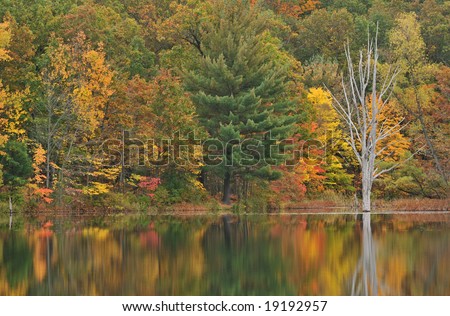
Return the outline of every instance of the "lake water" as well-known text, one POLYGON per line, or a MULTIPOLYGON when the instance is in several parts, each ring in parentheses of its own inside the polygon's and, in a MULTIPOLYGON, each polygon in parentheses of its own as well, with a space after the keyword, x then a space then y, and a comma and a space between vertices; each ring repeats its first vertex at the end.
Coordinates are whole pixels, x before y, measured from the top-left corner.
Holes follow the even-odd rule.
POLYGON ((211 216, 172 217, 166 216, 117 216, 90 218, 80 217, 54 217, 27 219, 14 224, 11 232, 7 226, 0 229, 0 295, 450 295, 450 214, 442 213, 424 214, 345 215, 339 214, 305 215, 211 216))

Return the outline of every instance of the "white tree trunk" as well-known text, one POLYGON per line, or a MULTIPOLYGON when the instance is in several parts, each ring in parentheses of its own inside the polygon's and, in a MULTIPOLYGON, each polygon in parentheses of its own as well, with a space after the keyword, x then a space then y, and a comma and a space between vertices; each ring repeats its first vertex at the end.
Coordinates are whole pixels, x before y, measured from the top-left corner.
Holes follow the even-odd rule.
POLYGON ((9 197, 9 204, 10 216, 9 227, 10 231, 12 229, 13 215, 13 208, 11 194, 9 197))
POLYGON ((362 172, 362 201, 363 211, 366 212, 370 212, 371 210, 371 195, 372 183, 371 179, 373 170, 372 172, 367 164, 363 163, 362 172))

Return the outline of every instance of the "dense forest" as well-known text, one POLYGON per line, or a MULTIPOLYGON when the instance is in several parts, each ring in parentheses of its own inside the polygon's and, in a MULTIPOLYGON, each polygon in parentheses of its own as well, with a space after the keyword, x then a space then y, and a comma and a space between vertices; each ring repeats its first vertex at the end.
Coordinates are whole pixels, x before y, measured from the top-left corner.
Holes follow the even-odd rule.
POLYGON ((450 82, 450 2, 442 0, 337 0, 56 0, 0 0, 0 189, 1 207, 6 209, 8 197, 26 209, 50 208, 144 210, 182 203, 220 206, 219 202, 260 210, 299 203, 306 200, 361 196, 361 167, 351 145, 348 127, 335 105, 335 101, 347 97, 348 60, 360 60, 359 52, 368 46, 368 39, 377 38, 377 71, 386 77, 392 68, 398 70, 392 88, 377 117, 381 129, 391 132, 376 146, 376 165, 388 170, 373 182, 372 195, 375 199, 419 198, 442 199, 448 195, 450 82))

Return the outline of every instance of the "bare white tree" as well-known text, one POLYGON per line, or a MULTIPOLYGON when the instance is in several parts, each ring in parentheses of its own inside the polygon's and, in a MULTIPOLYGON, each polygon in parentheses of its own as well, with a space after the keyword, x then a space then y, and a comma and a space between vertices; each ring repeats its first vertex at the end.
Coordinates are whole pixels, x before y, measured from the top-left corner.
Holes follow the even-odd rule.
POLYGON ((387 148, 377 148, 377 144, 392 135, 399 132, 402 128, 402 119, 392 125, 380 120, 380 116, 392 93, 396 77, 399 72, 398 68, 394 69, 390 68, 384 79, 379 79, 378 66, 378 50, 377 43, 378 27, 376 35, 372 41, 368 35, 367 47, 359 52, 359 62, 355 68, 352 60, 348 42, 345 48, 345 52, 348 69, 347 77, 342 79, 342 97, 338 98, 335 94, 331 93, 333 100, 333 106, 341 117, 349 134, 348 141, 356 157, 361 169, 363 211, 369 212, 371 208, 371 193, 374 180, 381 175, 394 169, 398 164, 387 168, 381 168, 376 158, 387 148))

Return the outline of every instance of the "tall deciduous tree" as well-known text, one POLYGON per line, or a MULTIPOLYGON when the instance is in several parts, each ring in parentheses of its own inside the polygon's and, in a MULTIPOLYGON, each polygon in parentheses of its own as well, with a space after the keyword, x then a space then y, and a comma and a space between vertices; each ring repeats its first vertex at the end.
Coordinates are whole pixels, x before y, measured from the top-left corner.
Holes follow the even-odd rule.
MULTIPOLYGON (((3 155, 3 162, 10 158, 7 151, 11 149, 11 144, 21 144, 19 141, 26 139, 25 123, 29 120, 29 114, 23 107, 29 93, 29 89, 24 89, 24 91, 10 91, 8 86, 4 86, 0 79, 0 155, 3 155)), ((0 62, 10 63, 13 59, 10 55, 11 53, 8 49, 11 42, 11 33, 9 23, 0 23, 0 62)), ((8 173, 14 172, 14 170, 7 170, 8 166, 3 166, 0 161, 0 183, 1 185, 3 176, 7 177, 8 173), (3 167, 5 167, 5 173, 2 172, 3 167)), ((25 155, 26 153, 26 146, 25 148, 25 155)))
POLYGON ((315 117, 317 140, 325 146, 325 163, 322 167, 325 171, 325 177, 324 186, 330 189, 342 192, 347 192, 355 189, 352 186, 353 174, 346 172, 351 168, 354 163, 352 156, 352 150, 345 140, 345 136, 342 129, 338 114, 332 106, 332 98, 329 92, 319 88, 310 88, 306 98, 313 106, 315 113, 315 117))
POLYGON ((36 50, 33 44, 35 37, 26 25, 19 25, 11 15, 7 14, 4 18, 5 24, 8 24, 8 28, 11 36, 7 50, 9 58, 6 60, 2 60, 0 51, 0 77, 4 86, 8 86, 11 90, 15 91, 22 90, 29 86, 33 90, 36 80, 34 59, 36 50))
POLYGON ((97 133, 104 116, 104 110, 109 98, 113 92, 110 87, 113 75, 105 61, 104 54, 101 49, 96 50, 92 48, 85 38, 84 34, 80 33, 70 44, 66 44, 60 39, 53 39, 52 43, 48 48, 46 54, 46 63, 41 73, 41 78, 45 97, 43 106, 37 109, 38 116, 36 122, 46 154, 46 188, 52 188, 52 171, 58 163, 64 163, 70 155, 75 146, 81 143, 85 143, 97 133))
POLYGON ((289 111, 293 108, 286 95, 286 76, 287 64, 275 38, 271 38, 266 28, 269 17, 255 6, 251 6, 247 1, 235 0, 237 1, 217 1, 215 15, 208 25, 201 47, 203 55, 199 56, 197 66, 185 75, 188 89, 192 91, 200 121, 212 137, 220 141, 224 148, 221 154, 222 163, 214 168, 223 179, 223 203, 230 204, 231 183, 235 175, 244 172, 248 176, 254 176, 271 178, 275 176, 267 163, 277 161, 276 150, 272 154, 267 150, 272 137, 272 143, 290 135, 296 117, 289 111), (235 147, 234 143, 246 142, 244 146, 235 147))
POLYGON ((404 75, 406 86, 403 84, 402 91, 397 94, 400 101, 403 106, 416 122, 418 122, 430 155, 434 161, 437 170, 446 183, 448 179, 446 171, 443 167, 441 160, 436 150, 431 129, 427 123, 426 109, 431 102, 431 95, 433 91, 429 85, 430 80, 435 72, 435 67, 426 61, 425 52, 425 43, 421 35, 420 26, 414 13, 404 13, 399 16, 396 21, 396 26, 389 34, 389 40, 392 47, 394 57, 399 64, 406 70, 404 75))
POLYGON ((345 57, 341 51, 342 44, 347 37, 355 37, 356 28, 353 16, 345 9, 333 10, 322 9, 311 12, 313 13, 298 22, 298 36, 296 39, 295 56, 300 60, 307 60, 312 58, 317 55, 321 55, 327 58, 336 58, 340 61, 344 61, 345 57))

